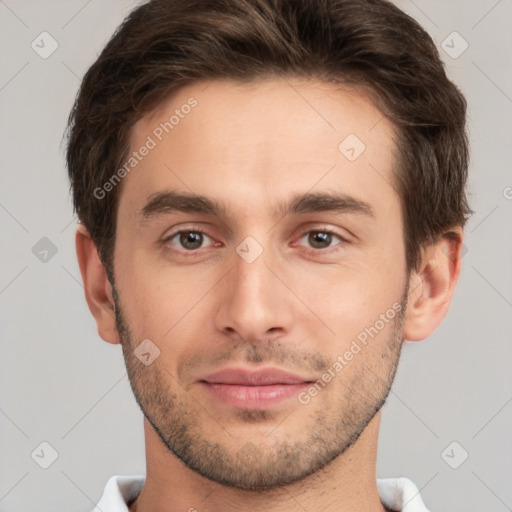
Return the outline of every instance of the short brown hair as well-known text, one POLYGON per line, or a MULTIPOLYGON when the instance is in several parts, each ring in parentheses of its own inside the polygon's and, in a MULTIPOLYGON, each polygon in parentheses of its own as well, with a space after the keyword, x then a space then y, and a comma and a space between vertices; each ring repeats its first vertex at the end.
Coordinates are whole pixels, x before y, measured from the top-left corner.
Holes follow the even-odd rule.
POLYGON ((465 191, 468 162, 468 147, 465 123, 466 102, 459 90, 447 77, 435 45, 420 25, 390 2, 382 0, 152 0, 131 12, 85 75, 69 119, 68 130, 67 162, 75 209, 81 222, 89 231, 109 275, 113 279, 113 250, 115 242, 117 205, 122 183, 99 200, 93 192, 105 183, 126 160, 131 129, 135 122, 178 88, 196 81, 228 79, 243 82, 272 77, 300 76, 362 87, 371 93, 377 106, 398 128, 397 149, 398 163, 394 175, 396 188, 401 198, 408 270, 417 268, 422 245, 449 234, 452 227, 464 225, 470 212, 465 191))

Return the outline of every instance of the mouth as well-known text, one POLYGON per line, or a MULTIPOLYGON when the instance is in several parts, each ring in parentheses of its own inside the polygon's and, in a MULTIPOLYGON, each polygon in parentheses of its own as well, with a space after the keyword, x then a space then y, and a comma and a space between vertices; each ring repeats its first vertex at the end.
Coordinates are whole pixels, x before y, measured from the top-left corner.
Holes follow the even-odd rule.
POLYGON ((229 406, 240 409, 256 409, 263 410, 278 404, 296 395, 314 381, 274 368, 269 368, 253 371, 240 368, 230 368, 203 377, 198 382, 211 396, 229 406))

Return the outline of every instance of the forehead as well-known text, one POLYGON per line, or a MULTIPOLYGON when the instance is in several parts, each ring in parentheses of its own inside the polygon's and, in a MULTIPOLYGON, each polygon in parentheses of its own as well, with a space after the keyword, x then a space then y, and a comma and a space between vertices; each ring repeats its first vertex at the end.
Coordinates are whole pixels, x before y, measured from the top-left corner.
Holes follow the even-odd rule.
POLYGON ((354 195, 363 194, 369 202, 382 202, 388 199, 399 200, 391 186, 395 147, 394 138, 395 128, 360 90, 318 81, 276 78, 242 84, 226 81, 198 82, 179 89, 133 126, 130 141, 131 151, 145 154, 125 179, 121 203, 139 204, 157 191, 168 189, 214 197, 225 204, 258 211, 273 201, 310 190, 337 191, 354 195))

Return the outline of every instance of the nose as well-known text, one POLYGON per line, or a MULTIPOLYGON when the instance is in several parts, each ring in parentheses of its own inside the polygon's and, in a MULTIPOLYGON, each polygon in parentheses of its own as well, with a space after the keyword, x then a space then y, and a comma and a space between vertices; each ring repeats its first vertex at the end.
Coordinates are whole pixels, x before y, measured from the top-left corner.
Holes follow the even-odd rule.
POLYGON ((234 258, 234 266, 224 281, 224 292, 218 306, 216 317, 216 328, 225 335, 236 341, 252 342, 264 340, 269 341, 282 337, 290 332, 293 321, 293 310, 290 293, 277 277, 279 270, 276 265, 272 265, 272 271, 267 264, 268 259, 262 255, 250 264, 236 254, 234 258))

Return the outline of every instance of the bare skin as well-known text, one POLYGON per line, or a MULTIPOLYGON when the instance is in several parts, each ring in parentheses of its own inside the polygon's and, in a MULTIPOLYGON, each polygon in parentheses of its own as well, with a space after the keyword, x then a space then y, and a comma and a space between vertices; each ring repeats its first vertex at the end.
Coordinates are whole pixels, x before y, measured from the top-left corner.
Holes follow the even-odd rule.
POLYGON ((196 83, 181 89, 134 125, 130 147, 135 151, 152 138, 156 143, 123 180, 117 216, 113 290, 85 227, 77 230, 77 252, 89 306, 96 319, 100 336, 107 342, 122 344, 132 388, 144 414, 147 467, 146 483, 130 510, 139 512, 210 511, 385 511, 376 489, 376 462, 380 412, 393 380, 403 340, 417 341, 428 337, 442 321, 449 306, 460 271, 461 229, 456 240, 442 237, 438 243, 425 248, 420 267, 407 276, 400 198, 393 187, 395 127, 358 91, 312 81, 272 79, 239 86, 229 82, 196 83), (209 383, 210 374, 229 368, 250 372, 274 368, 293 374, 300 382, 280 400, 271 401, 259 385, 248 394, 246 385, 234 399, 231 387, 209 383), (158 140, 154 130, 193 97, 198 104, 158 140), (151 364, 143 365, 133 351, 147 338, 161 351, 151 364), (352 162, 338 145, 354 133, 366 147, 352 162), (197 201, 197 195, 221 207, 213 211, 197 201), (229 389, 227 400, 217 389, 229 389))

